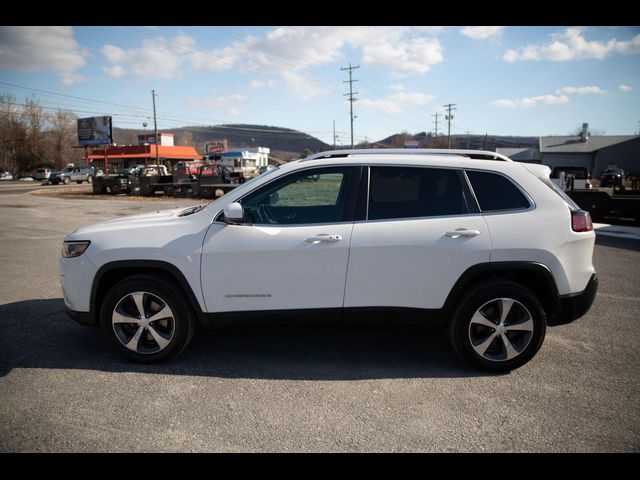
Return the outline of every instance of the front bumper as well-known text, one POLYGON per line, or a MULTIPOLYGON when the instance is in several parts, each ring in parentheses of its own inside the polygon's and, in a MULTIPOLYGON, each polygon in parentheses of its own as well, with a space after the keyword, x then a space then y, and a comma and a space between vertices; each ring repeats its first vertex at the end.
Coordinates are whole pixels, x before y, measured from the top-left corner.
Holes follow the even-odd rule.
POLYGON ((559 306, 558 311, 552 320, 548 321, 548 326, 553 326, 567 324, 573 322, 587 313, 591 307, 596 296, 599 281, 595 271, 589 281, 585 289, 581 292, 575 294, 563 295, 559 297, 559 306))

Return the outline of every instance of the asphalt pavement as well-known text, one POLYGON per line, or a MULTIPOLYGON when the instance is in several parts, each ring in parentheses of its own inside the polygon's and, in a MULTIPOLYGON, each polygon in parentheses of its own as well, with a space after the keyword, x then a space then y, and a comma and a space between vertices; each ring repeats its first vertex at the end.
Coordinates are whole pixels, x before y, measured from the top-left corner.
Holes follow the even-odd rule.
POLYGON ((62 239, 75 228, 109 218, 200 203, 192 200, 85 200, 20 193, 8 194, 0 187, 0 236, 2 271, 0 286, 0 452, 308 452, 640 452, 640 240, 598 236, 594 260, 600 279, 599 293, 589 314, 572 324, 548 329, 542 349, 529 364, 509 374, 493 375, 473 370, 456 357, 444 335, 397 329, 295 330, 271 328, 198 333, 183 355, 170 362, 150 367, 127 363, 108 348, 98 329, 80 327, 65 316, 56 270, 62 239))

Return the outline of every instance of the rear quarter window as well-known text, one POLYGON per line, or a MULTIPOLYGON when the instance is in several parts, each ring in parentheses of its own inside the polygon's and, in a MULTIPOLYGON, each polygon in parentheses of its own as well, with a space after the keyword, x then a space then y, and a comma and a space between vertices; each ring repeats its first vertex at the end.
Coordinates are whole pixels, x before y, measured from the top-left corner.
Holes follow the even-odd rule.
POLYGON ((487 212, 526 209, 532 206, 527 198, 513 182, 504 176, 493 172, 470 171, 466 171, 468 177, 482 212, 487 212))

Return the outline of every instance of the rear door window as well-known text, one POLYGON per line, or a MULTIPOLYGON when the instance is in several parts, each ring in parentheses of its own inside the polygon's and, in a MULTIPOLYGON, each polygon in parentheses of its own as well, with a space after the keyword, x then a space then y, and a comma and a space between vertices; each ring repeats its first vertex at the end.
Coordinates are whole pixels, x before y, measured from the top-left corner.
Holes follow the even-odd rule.
POLYGON ((382 167, 371 167, 368 212, 368 220, 456 215, 467 213, 461 184, 457 171, 450 169, 411 167, 382 167))

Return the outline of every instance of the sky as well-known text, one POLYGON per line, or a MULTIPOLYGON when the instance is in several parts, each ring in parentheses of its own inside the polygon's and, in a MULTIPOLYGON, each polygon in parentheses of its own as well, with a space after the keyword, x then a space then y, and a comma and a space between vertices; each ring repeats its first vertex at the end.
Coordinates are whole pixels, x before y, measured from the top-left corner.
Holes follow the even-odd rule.
MULTIPOLYGON (((634 135, 640 127, 640 27, 511 26, 405 27, 302 27, 212 26, 38 27, 0 26, 0 93, 12 93, 20 104, 31 94, 49 111, 60 108, 74 111, 80 117, 112 114, 114 127, 153 129, 151 90, 155 90, 159 129, 198 125, 243 124, 267 125, 301 130, 332 145, 334 121, 338 145, 350 145, 349 88, 347 66, 359 66, 354 71, 354 142, 380 140, 397 132, 434 132, 434 114, 443 114, 445 104, 455 104, 451 126, 452 134, 532 135, 569 135, 585 122, 597 133, 609 135, 634 135)), ((445 116, 439 116, 438 132, 446 132, 445 116)))

